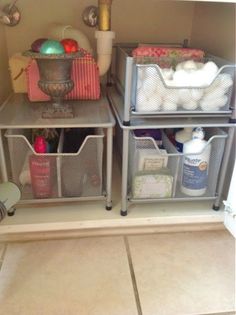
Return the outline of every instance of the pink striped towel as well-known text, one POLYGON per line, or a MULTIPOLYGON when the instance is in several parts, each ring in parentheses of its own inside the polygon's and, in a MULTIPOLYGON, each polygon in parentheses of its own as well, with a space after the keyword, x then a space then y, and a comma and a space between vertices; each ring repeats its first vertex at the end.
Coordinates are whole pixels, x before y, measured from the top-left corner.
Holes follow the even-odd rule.
MULTIPOLYGON (((98 67, 93 57, 87 52, 83 51, 85 53, 85 57, 73 60, 73 63, 71 77, 74 82, 74 89, 64 97, 68 100, 73 100, 82 99, 86 100, 90 99, 93 100, 99 99, 100 95, 100 89, 99 72, 98 67)), ((47 101, 51 98, 39 89, 38 85, 39 77, 39 72, 37 64, 35 60, 32 60, 29 64, 26 71, 27 81, 27 88, 29 100, 32 102, 43 101, 47 101)))

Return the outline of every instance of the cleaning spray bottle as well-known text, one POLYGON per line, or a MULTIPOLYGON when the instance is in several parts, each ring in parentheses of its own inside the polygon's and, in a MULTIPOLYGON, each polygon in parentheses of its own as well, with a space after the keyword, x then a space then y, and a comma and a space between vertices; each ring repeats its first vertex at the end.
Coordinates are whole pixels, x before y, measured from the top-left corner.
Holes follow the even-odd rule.
POLYGON ((211 144, 207 143, 204 139, 205 134, 202 128, 198 127, 193 130, 192 135, 192 139, 184 143, 183 150, 184 155, 183 162, 183 168, 181 188, 182 193, 191 196, 201 196, 206 192, 208 184, 208 178, 209 162, 211 150, 211 144))

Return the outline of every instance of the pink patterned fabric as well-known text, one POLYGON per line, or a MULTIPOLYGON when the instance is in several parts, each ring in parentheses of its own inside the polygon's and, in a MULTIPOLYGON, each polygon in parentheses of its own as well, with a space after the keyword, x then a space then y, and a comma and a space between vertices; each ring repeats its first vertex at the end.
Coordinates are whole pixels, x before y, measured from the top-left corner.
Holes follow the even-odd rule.
POLYGON ((160 47, 156 46, 148 46, 144 45, 137 48, 132 51, 132 56, 136 58, 137 62, 142 63, 154 62, 158 63, 162 67, 167 67, 175 65, 179 62, 186 60, 202 61, 204 57, 204 51, 199 49, 183 48, 160 47))
MULTIPOLYGON (((100 87, 99 72, 98 67, 94 59, 90 54, 83 50, 85 54, 83 58, 73 60, 73 63, 71 76, 74 83, 74 87, 72 91, 65 96, 65 99, 70 100, 82 99, 87 100, 87 99, 94 100, 99 99, 100 95, 100 87)), ((35 60, 32 60, 29 64, 26 71, 27 79, 27 87, 29 100, 32 102, 43 101, 47 101, 51 98, 44 93, 43 93, 38 86, 39 76, 39 72, 37 64, 35 60)))
POLYGON ((147 56, 152 57, 150 56, 165 57, 170 57, 174 55, 177 56, 182 56, 190 58, 203 58, 204 56, 204 51, 200 50, 201 49, 181 48, 171 48, 167 47, 147 46, 142 46, 133 50, 132 55, 134 57, 143 56, 147 56))

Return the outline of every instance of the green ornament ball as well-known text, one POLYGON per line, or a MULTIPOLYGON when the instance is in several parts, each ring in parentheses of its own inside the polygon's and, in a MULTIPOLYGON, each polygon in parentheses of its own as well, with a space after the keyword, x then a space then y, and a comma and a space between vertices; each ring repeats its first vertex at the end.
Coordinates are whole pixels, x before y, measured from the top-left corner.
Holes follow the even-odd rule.
POLYGON ((64 48, 60 42, 55 40, 46 40, 42 45, 40 49, 40 53, 43 54, 64 54, 65 52, 64 48))

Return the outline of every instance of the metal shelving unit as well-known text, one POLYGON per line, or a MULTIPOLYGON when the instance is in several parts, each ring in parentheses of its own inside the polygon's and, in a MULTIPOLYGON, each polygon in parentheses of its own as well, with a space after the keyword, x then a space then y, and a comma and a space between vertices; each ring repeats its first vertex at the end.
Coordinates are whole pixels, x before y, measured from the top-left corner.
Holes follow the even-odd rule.
MULTIPOLYGON (((122 45, 117 47, 119 56, 116 62, 116 73, 112 74, 113 80, 113 86, 108 88, 108 98, 121 131, 121 138, 118 147, 122 148, 121 157, 122 155, 122 192, 121 215, 127 215, 129 204, 134 203, 153 203, 166 201, 168 202, 172 201, 176 202, 204 200, 212 200, 214 210, 218 210, 220 206, 227 168, 233 142, 235 129, 236 125, 235 104, 231 104, 230 109, 226 111, 210 113, 208 112, 197 112, 193 114, 185 112, 165 114, 158 115, 148 114, 145 115, 133 113, 131 97, 132 99, 133 72, 134 62, 133 58, 129 55, 132 45, 125 51, 125 46, 122 45), (177 186, 177 191, 175 196, 170 198, 155 198, 151 199, 141 198, 134 198, 131 193, 129 177, 130 169, 129 161, 132 154, 130 151, 131 139, 131 133, 137 129, 157 129, 182 128, 185 127, 221 128, 226 130, 227 137, 225 145, 224 153, 221 165, 215 192, 198 197, 193 197, 185 196, 179 192, 177 186)), ((180 158, 184 155, 180 153, 178 155, 180 158)))
MULTIPOLYGON (((24 141, 18 143, 19 153, 20 154, 20 147, 26 148, 28 146, 31 153, 37 155, 32 148, 27 140, 26 134, 28 130, 35 128, 93 128, 97 130, 102 130, 99 134, 87 137, 79 151, 75 154, 62 153, 61 148, 61 143, 59 143, 57 153, 50 153, 45 155, 55 158, 58 170, 60 172, 60 162, 64 159, 71 159, 75 162, 82 150, 94 140, 95 146, 99 140, 102 151, 103 139, 105 139, 106 152, 106 157, 104 160, 101 152, 99 156, 107 163, 99 162, 100 167, 99 171, 104 173, 104 177, 101 190, 93 195, 93 192, 87 196, 63 196, 61 192, 51 198, 41 199, 35 199, 32 194, 24 190, 23 198, 20 202, 21 204, 34 203, 64 202, 69 201, 106 200, 106 209, 109 210, 112 208, 112 194, 111 190, 112 172, 112 151, 113 139, 112 132, 115 122, 107 101, 106 96, 97 101, 69 101, 73 106, 75 114, 75 118, 63 119, 47 119, 41 118, 42 109, 48 104, 44 102, 36 103, 30 103, 25 94, 12 94, 0 108, 0 168, 2 175, 3 181, 12 180, 13 177, 8 165, 5 138, 4 133, 12 141, 24 141)), ((55 186, 58 186, 58 191, 60 191, 59 183, 64 177, 58 172, 55 186)), ((17 150, 11 155, 17 154, 17 150)))

